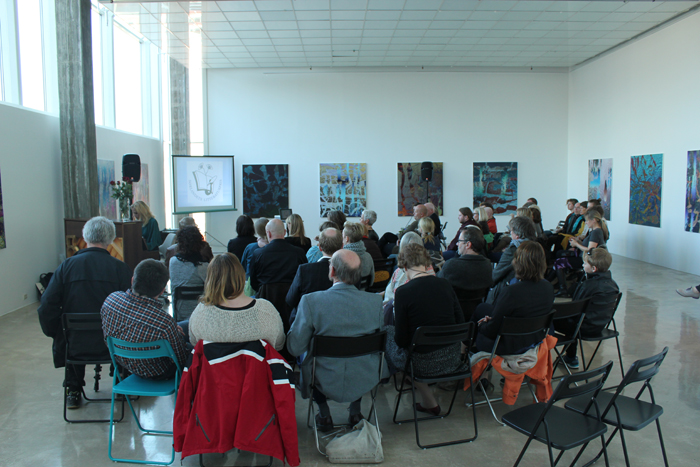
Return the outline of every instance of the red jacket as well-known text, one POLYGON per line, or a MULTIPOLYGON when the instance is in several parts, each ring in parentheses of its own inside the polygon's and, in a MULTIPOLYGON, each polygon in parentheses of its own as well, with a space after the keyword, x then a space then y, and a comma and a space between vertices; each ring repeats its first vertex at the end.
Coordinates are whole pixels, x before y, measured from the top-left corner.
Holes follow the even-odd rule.
POLYGON ((173 422, 175 451, 182 453, 182 458, 199 453, 223 453, 235 448, 264 455, 272 456, 295 466, 299 465, 299 459, 294 387, 290 382, 292 370, 276 350, 263 340, 241 343, 206 343, 199 341, 195 348, 191 366, 184 371, 178 393, 173 422))

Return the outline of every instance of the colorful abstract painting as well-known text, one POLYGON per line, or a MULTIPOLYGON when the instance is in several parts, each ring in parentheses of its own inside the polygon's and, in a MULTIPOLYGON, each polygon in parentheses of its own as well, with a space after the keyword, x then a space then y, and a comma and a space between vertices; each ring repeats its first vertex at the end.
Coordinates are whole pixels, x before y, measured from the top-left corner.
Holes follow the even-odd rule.
POLYGON ((700 232, 700 151, 689 151, 687 158, 686 198, 685 207, 685 231, 692 232, 700 232))
POLYGON ((479 163, 475 162, 473 165, 473 171, 474 175, 473 182, 473 203, 474 207, 478 207, 482 202, 488 202, 492 204, 495 214, 501 214, 507 211, 515 211, 517 208, 517 184, 518 180, 517 173, 517 162, 483 162, 479 163))
POLYGON ((431 182, 422 181, 421 174, 421 162, 415 163, 406 163, 397 163, 398 187, 398 216, 413 216, 413 207, 418 204, 424 204, 430 200, 436 207, 436 211, 438 215, 443 215, 443 162, 433 162, 433 170, 431 182))
POLYGON ((280 208, 289 208, 289 188, 288 165, 284 164, 267 164, 265 165, 243 165, 243 213, 253 218, 265 217, 272 218, 279 213, 280 208))
POLYGON ((331 163, 329 164, 320 164, 320 217, 325 217, 327 212, 341 210, 349 217, 359 217, 366 207, 367 187, 366 177, 367 173, 367 163, 331 163))
POLYGON ((606 220, 611 220, 611 201, 612 179, 612 164, 613 158, 607 159, 597 159, 589 160, 589 174, 588 199, 600 199, 604 212, 604 216, 606 220))
POLYGON ((150 200, 149 193, 150 189, 149 182, 149 173, 148 164, 141 163, 141 174, 139 182, 133 183, 133 202, 142 201, 150 206, 150 200))
POLYGON ((658 154, 631 156, 629 223, 655 227, 660 227, 660 219, 662 188, 662 176, 663 154, 658 154))
POLYGON ((110 181, 115 181, 115 162, 111 160, 103 160, 97 159, 98 177, 98 185, 99 211, 100 215, 108 218, 114 220, 117 218, 117 212, 116 199, 111 197, 110 181))
POLYGON ((5 234, 4 215, 1 180, 0 181, 0 249, 6 248, 6 238, 5 234))

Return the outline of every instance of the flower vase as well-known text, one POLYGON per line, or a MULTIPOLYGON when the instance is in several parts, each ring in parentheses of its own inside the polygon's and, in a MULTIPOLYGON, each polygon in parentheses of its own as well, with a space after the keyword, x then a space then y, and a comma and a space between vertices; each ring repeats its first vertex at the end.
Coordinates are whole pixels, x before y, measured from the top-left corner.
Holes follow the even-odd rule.
POLYGON ((120 219, 122 222, 126 222, 130 221, 130 209, 129 200, 125 198, 118 200, 119 207, 120 219))

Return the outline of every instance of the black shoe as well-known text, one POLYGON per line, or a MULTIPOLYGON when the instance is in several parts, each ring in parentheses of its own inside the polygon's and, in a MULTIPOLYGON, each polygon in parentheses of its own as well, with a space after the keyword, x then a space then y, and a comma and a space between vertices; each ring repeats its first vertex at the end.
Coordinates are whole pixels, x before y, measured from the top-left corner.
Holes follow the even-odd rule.
POLYGON ((483 393, 484 391, 488 392, 492 392, 494 388, 493 384, 487 379, 482 377, 481 381, 481 385, 477 384, 476 388, 475 388, 477 392, 483 393))
POLYGON ((564 289, 561 289, 555 293, 554 296, 555 297, 560 297, 564 298, 569 296, 568 292, 564 289))
POLYGON ((317 430, 323 432, 327 432, 331 431, 334 427, 331 415, 327 417, 322 417, 318 413, 315 417, 316 424, 317 430))
POLYGON ((81 392, 72 388, 66 388, 66 392, 65 396, 66 406, 69 409, 76 409, 80 407, 82 398, 81 396, 81 392))
POLYGON ((356 425, 362 420, 364 419, 364 416, 360 413, 353 415, 349 415, 349 425, 354 427, 356 425))
POLYGON ((570 357, 566 355, 565 354, 562 358, 563 361, 566 365, 568 367, 571 369, 578 369, 579 367, 579 361, 577 357, 577 356, 570 357))

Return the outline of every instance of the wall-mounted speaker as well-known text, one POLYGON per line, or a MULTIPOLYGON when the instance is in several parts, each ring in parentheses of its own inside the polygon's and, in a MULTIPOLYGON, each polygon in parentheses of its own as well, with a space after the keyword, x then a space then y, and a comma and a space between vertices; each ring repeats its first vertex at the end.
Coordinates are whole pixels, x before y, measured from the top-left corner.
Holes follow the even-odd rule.
POLYGON ((124 154, 122 161, 122 177, 126 177, 131 178, 133 182, 137 182, 140 180, 141 170, 141 166, 140 159, 139 155, 135 154, 124 154))

